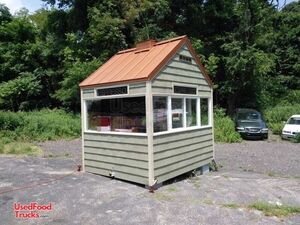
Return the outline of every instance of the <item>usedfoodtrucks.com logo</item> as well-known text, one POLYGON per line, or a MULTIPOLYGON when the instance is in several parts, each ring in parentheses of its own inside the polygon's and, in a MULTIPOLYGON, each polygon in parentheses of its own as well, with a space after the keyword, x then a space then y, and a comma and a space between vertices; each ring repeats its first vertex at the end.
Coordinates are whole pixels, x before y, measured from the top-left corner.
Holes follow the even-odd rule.
POLYGON ((50 211, 54 210, 53 209, 52 203, 46 204, 45 205, 36 203, 37 202, 32 202, 28 204, 14 203, 13 206, 16 218, 35 218, 46 217, 45 215, 41 214, 41 212, 50 211))

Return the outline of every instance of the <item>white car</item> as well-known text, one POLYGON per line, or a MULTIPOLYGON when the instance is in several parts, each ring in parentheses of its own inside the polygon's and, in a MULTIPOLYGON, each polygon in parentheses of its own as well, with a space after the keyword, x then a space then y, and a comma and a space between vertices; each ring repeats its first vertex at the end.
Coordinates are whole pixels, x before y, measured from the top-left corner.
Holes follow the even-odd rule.
POLYGON ((300 115, 294 115, 292 116, 291 116, 285 124, 285 125, 282 131, 282 138, 284 139, 295 138, 297 134, 300 134, 300 115))

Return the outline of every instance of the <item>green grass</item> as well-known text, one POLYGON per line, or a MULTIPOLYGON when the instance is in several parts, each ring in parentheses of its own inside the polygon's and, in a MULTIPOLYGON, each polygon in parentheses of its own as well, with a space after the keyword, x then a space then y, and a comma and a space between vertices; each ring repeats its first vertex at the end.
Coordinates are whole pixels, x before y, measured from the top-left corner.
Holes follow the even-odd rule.
POLYGON ((300 207, 296 207, 284 205, 278 206, 280 205, 275 205, 263 202, 257 202, 250 205, 249 204, 249 208, 258 210, 263 212, 266 216, 270 216, 283 217, 288 216, 292 214, 300 213, 300 207))
POLYGON ((80 119, 79 115, 69 114, 62 110, 54 110, 44 109, 39 111, 25 112, 20 112, 0 111, 0 154, 36 155, 42 155, 42 150, 30 143, 36 141, 40 141, 62 139, 69 139, 81 136, 80 135, 80 119))
POLYGON ((229 203, 225 204, 222 204, 223 207, 229 208, 236 209, 240 207, 238 204, 234 203, 229 203))
POLYGON ((40 141, 62 139, 68 139, 78 137, 80 136, 80 119, 79 115, 75 115, 67 113, 65 111, 56 109, 54 110, 44 109, 39 111, 24 112, 20 112, 0 111, 0 140, 4 139, 4 142, 9 142, 18 140, 30 142, 33 141, 40 141))
POLYGON ((220 108, 215 108, 214 111, 214 134, 215 140, 216 142, 231 143, 241 142, 242 140, 238 132, 235 131, 235 125, 232 119, 228 116, 226 116, 224 110, 220 108))
POLYGON ((0 154, 4 154, 23 155, 29 155, 31 156, 42 155, 42 150, 36 146, 32 145, 31 143, 23 142, 19 142, 3 143, 1 140, 0 143, 0 154))

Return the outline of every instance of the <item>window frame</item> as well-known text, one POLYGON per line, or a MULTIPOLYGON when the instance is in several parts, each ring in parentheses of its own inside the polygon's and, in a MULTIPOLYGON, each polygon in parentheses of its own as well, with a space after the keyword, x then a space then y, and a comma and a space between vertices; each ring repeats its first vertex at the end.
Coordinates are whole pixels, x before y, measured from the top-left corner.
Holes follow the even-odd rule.
MULTIPOLYGON (((179 94, 156 93, 152 93, 152 99, 154 96, 161 97, 167 97, 167 131, 156 132, 155 133, 153 129, 153 136, 157 136, 166 134, 182 132, 192 130, 203 129, 212 127, 212 120, 213 122, 212 113, 212 96, 208 96, 179 94), (186 107, 186 98, 196 99, 196 103, 197 125, 188 127, 186 125, 186 111, 184 111, 185 118, 184 119, 185 126, 180 128, 172 128, 172 118, 171 99, 174 98, 182 98, 183 100, 184 107, 186 107), (204 99, 202 98, 208 99, 208 125, 201 126, 201 110, 200 99, 204 99)), ((127 132, 101 131, 89 130, 87 127, 88 116, 87 107, 87 101, 96 101, 104 99, 121 98, 141 97, 145 97, 146 102, 146 94, 123 94, 125 95, 120 95, 100 96, 90 97, 82 99, 83 109, 83 113, 82 117, 83 123, 83 133, 90 133, 111 135, 144 136, 144 137, 148 136, 148 132, 143 133, 127 132)), ((188 87, 193 86, 191 85, 187 85, 188 87)), ((197 92, 198 94, 198 87, 197 92)), ((153 125, 154 127, 154 120, 153 125)), ((152 111, 153 114, 153 108, 152 111)))
POLYGON ((187 128, 194 127, 198 126, 198 114, 200 113, 198 109, 198 99, 201 99, 197 97, 193 98, 189 97, 185 97, 184 99, 185 109, 185 118, 186 116, 185 121, 185 127, 187 128), (187 126, 187 112, 186 108, 187 110, 187 105, 186 103, 187 99, 195 99, 196 101, 196 125, 191 126, 187 126))
POLYGON ((169 111, 169 100, 168 96, 164 95, 166 96, 158 95, 160 96, 156 95, 154 95, 152 96, 153 100, 153 106, 152 110, 153 116, 153 133, 160 133, 158 132, 154 132, 154 123, 155 125, 154 120, 154 97, 159 97, 166 98, 166 108, 167 114, 166 112, 167 116, 167 130, 165 131, 159 131, 161 132, 165 132, 169 130, 169 113, 168 115, 169 111))
POLYGON ((204 128, 208 128, 212 127, 212 117, 211 119, 212 114, 211 113, 212 101, 211 97, 207 96, 192 95, 180 94, 170 94, 156 93, 152 95, 155 96, 167 97, 167 110, 168 130, 166 131, 157 132, 153 132, 153 135, 156 136, 173 133, 182 132, 191 130, 195 130, 204 128), (172 128, 172 110, 171 99, 173 98, 179 98, 183 99, 184 103, 184 122, 183 120, 184 125, 183 127, 177 128, 172 128), (186 99, 196 99, 196 109, 197 121, 195 126, 186 127, 186 99), (208 125, 201 125, 201 110, 200 99, 208 99, 208 125))
MULTIPOLYGON (((185 98, 175 97, 171 97, 171 109, 170 111, 168 107, 168 111, 167 113, 168 117, 171 116, 171 130, 175 130, 185 128, 186 123, 185 119, 186 121, 185 108, 185 98), (172 99, 180 99, 182 103, 182 108, 183 112, 182 119, 182 127, 174 128, 173 127, 173 118, 172 109, 173 111, 172 106, 172 99)), ((169 129, 169 126, 168 127, 169 129)))
POLYGON ((132 95, 126 94, 122 95, 114 95, 104 96, 100 96, 89 98, 87 98, 83 99, 83 123, 84 133, 104 134, 108 135, 112 134, 113 135, 118 135, 137 136, 147 136, 147 129, 145 133, 129 132, 125 132, 107 131, 102 131, 92 130, 88 129, 88 119, 87 102, 90 101, 100 101, 106 99, 117 99, 128 98, 141 97, 145 97, 145 105, 146 103, 146 95, 144 94, 138 94, 132 95))

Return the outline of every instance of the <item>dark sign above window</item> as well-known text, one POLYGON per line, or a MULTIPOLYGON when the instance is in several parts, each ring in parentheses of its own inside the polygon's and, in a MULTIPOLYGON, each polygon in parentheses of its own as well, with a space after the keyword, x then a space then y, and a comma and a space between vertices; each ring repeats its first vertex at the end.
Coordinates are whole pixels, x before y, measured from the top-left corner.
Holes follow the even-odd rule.
POLYGON ((178 86, 174 86, 174 93, 183 94, 190 94, 194 95, 197 94, 197 89, 193 87, 178 86))
POLYGON ((119 86, 121 87, 105 88, 101 89, 97 89, 97 96, 103 96, 114 95, 118 95, 127 94, 128 93, 127 88, 127 86, 119 86))
POLYGON ((179 55, 179 59, 182 61, 186 62, 191 63, 192 61, 191 57, 188 57, 183 55, 179 55))

